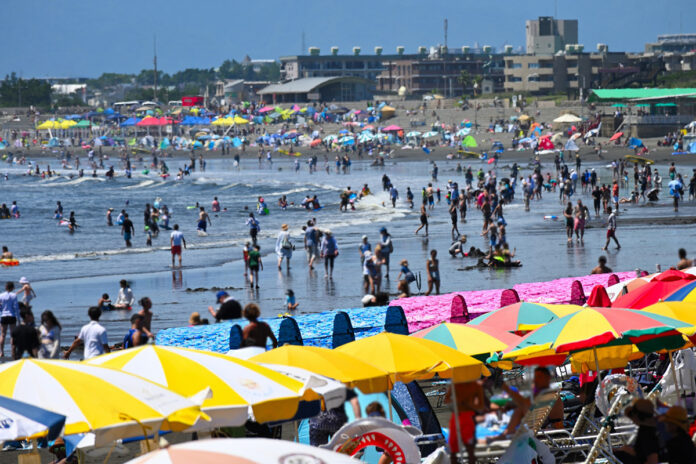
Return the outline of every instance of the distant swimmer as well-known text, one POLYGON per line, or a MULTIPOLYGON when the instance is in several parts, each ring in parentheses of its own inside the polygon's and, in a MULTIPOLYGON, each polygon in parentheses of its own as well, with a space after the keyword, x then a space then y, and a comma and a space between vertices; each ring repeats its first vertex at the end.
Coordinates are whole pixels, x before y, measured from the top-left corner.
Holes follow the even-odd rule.
POLYGON ((56 204, 55 216, 55 219, 61 219, 63 216, 63 207, 61 203, 61 201, 57 201, 56 204))
POLYGON ((267 215, 269 214, 269 210, 267 206, 263 197, 258 197, 257 210, 257 214, 262 215, 267 215))
POLYGON ((114 208, 108 208, 106 215, 106 218, 107 226, 113 226, 112 215, 113 210, 114 212, 114 208))
POLYGON ((199 216, 197 227, 198 231, 203 231, 201 232, 207 233, 207 226, 208 224, 213 225, 209 216, 205 211, 204 207, 200 207, 199 216))
POLYGON ((11 206, 10 209, 11 216, 14 218, 19 218, 20 216, 20 212, 16 201, 13 201, 11 206))
POLYGON ((214 197, 214 199, 212 202, 212 208, 211 206, 212 212, 220 212, 221 210, 220 204, 217 197, 214 197))
POLYGON ((14 259, 13 254, 8 248, 7 246, 2 246, 2 254, 0 258, 0 259, 5 260, 12 260, 14 259))
POLYGON ((68 227, 71 234, 74 233, 78 226, 77 221, 76 223, 75 212, 73 211, 70 212, 68 227))

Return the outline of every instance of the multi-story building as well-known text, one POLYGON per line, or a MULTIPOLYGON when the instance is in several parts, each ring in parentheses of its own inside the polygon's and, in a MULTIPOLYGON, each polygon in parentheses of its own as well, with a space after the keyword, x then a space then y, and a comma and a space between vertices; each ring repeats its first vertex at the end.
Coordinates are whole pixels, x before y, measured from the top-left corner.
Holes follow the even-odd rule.
POLYGON ((664 62, 658 57, 620 52, 609 52, 606 45, 598 43, 597 52, 585 53, 582 45, 568 45, 565 52, 552 55, 512 55, 505 58, 505 92, 522 92, 536 94, 565 93, 576 97, 587 94, 587 90, 591 88, 626 87, 636 83, 640 85, 654 85, 657 77, 664 68, 664 62))
POLYGON ((503 91, 504 77, 504 62, 502 54, 466 54, 456 55, 446 54, 441 57, 395 60, 384 63, 386 68, 378 78, 378 91, 397 91, 403 87, 408 94, 423 94, 436 92, 448 97, 465 94, 472 94, 475 81, 486 79, 491 82, 491 90, 495 92, 503 91), (468 75, 468 80, 461 79, 468 75))
POLYGON ((383 63, 387 58, 395 59, 401 56, 384 56, 380 54, 368 55, 361 55, 359 47, 354 48, 354 53, 350 55, 338 55, 338 50, 335 46, 330 55, 319 55, 320 49, 310 48, 310 54, 280 57, 281 67, 281 80, 292 80, 309 77, 330 77, 351 76, 376 81, 378 76, 384 69, 383 63))
POLYGON ((655 54, 668 52, 680 54, 691 52, 696 52, 696 33, 689 33, 687 34, 671 34, 659 35, 656 43, 647 43, 645 46, 645 52, 648 53, 656 53, 655 54))
POLYGON ((528 54, 547 55, 551 55, 564 50, 567 45, 578 43, 578 20, 561 20, 550 17, 539 17, 537 20, 526 20, 526 50, 528 54))

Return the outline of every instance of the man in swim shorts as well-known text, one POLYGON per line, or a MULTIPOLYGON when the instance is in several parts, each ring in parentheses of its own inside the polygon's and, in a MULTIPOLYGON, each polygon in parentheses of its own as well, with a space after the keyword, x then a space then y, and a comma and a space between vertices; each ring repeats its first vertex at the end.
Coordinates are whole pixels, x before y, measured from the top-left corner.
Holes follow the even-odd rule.
POLYGON ((199 218, 197 226, 198 230, 205 232, 207 232, 207 224, 212 224, 211 220, 209 216, 205 211, 204 207, 200 207, 199 218))
POLYGON ((128 214, 124 214, 124 217, 121 229, 122 234, 126 244, 126 247, 132 247, 131 239, 134 233, 134 226, 131 220, 129 219, 128 214))
POLYGON ((173 227, 173 231, 170 238, 172 261, 172 267, 176 266, 175 265, 175 258, 178 254, 179 260, 179 267, 183 266, 182 265, 182 243, 184 248, 186 248, 186 244, 185 239, 183 233, 179 231, 179 227, 177 223, 173 227))

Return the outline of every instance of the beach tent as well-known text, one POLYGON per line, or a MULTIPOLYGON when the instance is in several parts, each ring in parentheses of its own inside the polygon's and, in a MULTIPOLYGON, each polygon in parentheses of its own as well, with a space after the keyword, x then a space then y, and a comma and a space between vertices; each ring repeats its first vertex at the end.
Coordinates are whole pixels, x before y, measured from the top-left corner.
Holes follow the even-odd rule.
POLYGON ((136 126, 136 124, 141 120, 135 117, 132 117, 124 121, 120 124, 121 127, 125 127, 136 126))
POLYGON ((574 115, 570 114, 564 114, 553 120, 554 123, 565 124, 570 124, 577 123, 582 121, 582 119, 574 115))
POLYGON ((629 140, 629 147, 632 148, 639 148, 644 146, 642 140, 639 139, 634 137, 631 137, 629 140))
POLYGON ((569 139, 566 143, 564 149, 567 151, 579 151, 579 148, 575 141, 571 139, 569 139))
POLYGON ((478 147, 478 145, 476 141, 473 136, 469 135, 468 135, 462 140, 461 145, 464 147, 470 147, 468 148, 478 147))
POLYGON ((553 150, 554 148, 554 144, 550 139, 550 137, 544 137, 546 138, 542 138, 539 142, 539 148, 543 150, 553 150))
POLYGON ((394 116, 396 111, 393 107, 384 105, 381 109, 381 119, 383 120, 388 119, 394 116))
POLYGON ((159 119, 157 118, 148 116, 144 118, 135 124, 137 126, 141 127, 160 126, 161 124, 159 119))

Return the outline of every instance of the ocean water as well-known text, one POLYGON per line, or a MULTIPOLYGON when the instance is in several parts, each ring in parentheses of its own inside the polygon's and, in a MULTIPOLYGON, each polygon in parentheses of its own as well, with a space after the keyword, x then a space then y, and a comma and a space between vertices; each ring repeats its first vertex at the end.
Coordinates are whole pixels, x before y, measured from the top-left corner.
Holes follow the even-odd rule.
MULTIPOLYGON (((373 247, 379 239, 379 229, 385 225, 393 236, 395 250, 391 260, 391 281, 385 280, 385 290, 395 293, 400 259, 407 259, 415 273, 421 272, 425 291, 425 262, 432 248, 439 251, 442 280, 441 292, 509 287, 514 284, 585 274, 594 266, 605 241, 604 218, 590 220, 583 245, 566 243, 563 221, 544 220, 545 215, 563 216, 557 193, 545 194, 543 199, 532 203, 532 212, 524 212, 519 189, 517 201, 505 207, 508 240, 524 267, 506 270, 461 270, 476 263, 474 259, 451 258, 446 251, 451 242, 450 220, 445 201, 446 181, 451 178, 464 186, 464 176, 455 172, 457 161, 437 161, 441 173, 434 186, 442 189, 442 200, 430 217, 430 238, 412 234, 419 223, 420 190, 431 180, 429 162, 388 162, 385 168, 370 167, 369 162, 355 161, 348 174, 336 174, 333 162, 328 175, 324 169, 310 175, 304 162, 296 173, 290 158, 275 159, 272 165, 244 160, 238 169, 229 158, 208 159, 206 172, 196 172, 181 181, 142 174, 143 165, 137 166, 131 179, 124 178, 117 164, 117 179, 106 181, 101 170, 98 177, 75 177, 75 172, 61 171, 58 176, 46 179, 23 175, 27 167, 1 166, 0 173, 8 173, 8 180, 0 180, 0 203, 18 202, 22 218, 0 221, 0 244, 8 246, 22 264, 0 270, 0 280, 30 279, 38 295, 33 304, 35 315, 48 308, 54 311, 64 327, 64 341, 73 336, 87 319, 86 310, 106 292, 115 300, 120 278, 130 281, 136 298, 148 296, 154 301, 153 330, 186 324, 191 311, 199 311, 206 318, 208 305, 214 305, 214 288, 225 288, 242 303, 258 301, 266 318, 282 312, 286 289, 293 288, 302 312, 358 307, 362 296, 362 275, 357 248, 362 234, 368 235, 373 247), (171 224, 179 223, 189 247, 184 252, 184 269, 172 270, 168 231, 153 239, 152 248, 145 245, 143 213, 146 202, 152 204, 157 198, 172 211, 171 224), (321 261, 310 274, 302 247, 301 226, 314 216, 320 228, 332 228, 340 249, 333 280, 326 279, 321 261), (259 237, 265 269, 261 273, 259 290, 250 290, 243 276, 242 247, 249 237, 245 222, 249 211, 255 211, 257 196, 264 196, 271 214, 259 218, 262 229, 259 237), (287 223, 297 246, 289 272, 277 270, 274 249, 276 237, 282 223, 287 223), (126 209, 136 228, 132 249, 126 248, 118 226, 107 227, 105 217, 108 207, 114 207, 114 221, 120 209, 126 209), (367 182, 374 194, 356 204, 356 211, 339 212, 339 193, 349 185, 356 191, 367 182), (74 210, 79 227, 74 235, 53 218, 57 200, 63 203, 65 218, 74 210), (386 171, 402 196, 394 209, 381 188, 381 177, 386 171), (197 236, 197 201, 212 215, 207 237, 197 236), (305 195, 317 195, 324 208, 310 213, 298 205, 305 195), (282 194, 297 204, 282 212, 276 202, 282 194), (410 211, 405 202, 407 185, 414 191, 416 208, 410 211), (226 212, 210 213, 210 203, 216 195, 226 212)), ((617 270, 654 269, 657 262, 666 267, 676 262, 676 249, 690 244, 694 225, 655 225, 647 219, 675 217, 665 187, 657 206, 630 206, 622 209, 617 234, 623 249, 608 252, 609 266, 617 270)), ((458 229, 469 237, 469 245, 485 248, 480 212, 470 206, 466 224, 460 224, 458 229)), ((110 312, 101 317, 112 341, 119 341, 127 331, 129 312, 110 312)), ((690 203, 683 204, 677 216, 694 216, 696 208, 690 203)), ((596 165, 601 181, 609 182, 611 173, 604 166, 596 165)), ((173 173, 187 160, 166 160, 173 173)), ((509 176, 509 170, 501 162, 497 178, 509 176)), ((461 164, 476 169, 483 164, 465 161, 461 164)), ((590 195, 579 195, 592 210, 590 195)), ((543 172, 553 168, 549 161, 543 172)))

